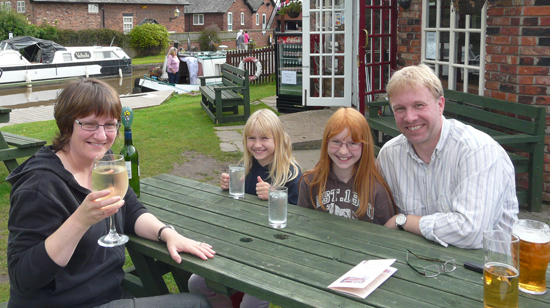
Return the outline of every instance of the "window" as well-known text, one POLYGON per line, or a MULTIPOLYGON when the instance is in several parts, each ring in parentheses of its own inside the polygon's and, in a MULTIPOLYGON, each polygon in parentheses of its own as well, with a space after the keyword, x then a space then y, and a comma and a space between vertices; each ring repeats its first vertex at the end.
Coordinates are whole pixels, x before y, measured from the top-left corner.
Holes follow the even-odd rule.
POLYGON ((130 32, 132 30, 133 26, 133 16, 123 16, 123 32, 126 34, 130 32))
POLYGON ((99 11, 98 4, 88 4, 88 13, 98 13, 99 11))
POLYGON ((63 53, 63 62, 72 62, 72 57, 71 53, 63 53))
POLYGON ((233 31, 233 15, 230 11, 228 14, 228 31, 233 31))
POLYGON ((193 14, 193 25, 204 25, 204 14, 193 14))
POLYGON ((0 2, 0 5, 4 4, 2 5, 4 6, 0 6, 0 10, 1 9, 5 11, 10 11, 11 9, 11 2, 7 1, 9 2, 3 2, 5 3, 0 2))
POLYGON ((266 29, 266 14, 262 14, 262 29, 266 29))
POLYGON ((444 88, 480 95, 484 95, 485 71, 485 65, 479 65, 485 62, 486 26, 487 11, 485 6, 481 13, 474 15, 460 15, 451 8, 451 2, 444 0, 423 0, 422 21, 422 43, 421 58, 423 63, 431 67, 442 81, 444 88))
POLYGON ((20 13, 25 13, 25 1, 17 1, 17 12, 20 13))
POLYGON ((98 51, 94 52, 94 59, 98 60, 105 59, 118 58, 118 56, 112 51, 98 51))
POLYGON ((260 18, 258 13, 256 13, 256 25, 259 25, 259 22, 260 18))
POLYGON ((244 12, 241 12, 240 17, 241 21, 241 25, 245 25, 244 12))

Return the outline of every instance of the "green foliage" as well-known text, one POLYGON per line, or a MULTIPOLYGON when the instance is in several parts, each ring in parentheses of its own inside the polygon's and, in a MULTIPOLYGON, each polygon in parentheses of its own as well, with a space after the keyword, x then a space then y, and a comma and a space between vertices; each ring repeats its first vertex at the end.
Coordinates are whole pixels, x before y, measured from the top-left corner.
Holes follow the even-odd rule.
POLYGON ((168 47, 170 42, 169 38, 169 34, 167 30, 164 26, 156 24, 142 24, 144 25, 137 26, 132 29, 128 35, 130 38, 130 44, 139 54, 141 56, 157 55, 163 51, 168 47))
POLYGON ((4 40, 9 38, 9 32, 12 32, 14 37, 19 36, 36 36, 37 31, 37 27, 29 23, 24 15, 16 12, 11 11, 0 10, 0 40, 4 40))
POLYGON ((218 33, 220 29, 217 25, 213 24, 207 27, 206 27, 199 38, 200 47, 202 51, 213 51, 217 50, 217 48, 219 40, 218 33))
POLYGON ((59 29, 58 34, 59 38, 56 42, 64 46, 91 46, 95 45, 100 46, 110 46, 114 37, 113 45, 123 47, 128 45, 127 38, 122 32, 110 29, 87 29, 78 31, 66 29, 59 29))

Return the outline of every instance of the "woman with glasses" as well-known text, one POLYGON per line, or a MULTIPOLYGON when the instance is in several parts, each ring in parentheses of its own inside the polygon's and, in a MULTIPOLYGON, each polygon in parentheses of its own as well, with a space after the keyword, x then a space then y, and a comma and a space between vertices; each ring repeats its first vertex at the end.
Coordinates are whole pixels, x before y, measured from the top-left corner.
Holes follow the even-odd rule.
POLYGON ((341 108, 330 117, 325 128, 322 141, 320 159, 313 169, 305 172, 300 184, 298 205, 326 212, 335 215, 374 223, 383 225, 386 221, 397 213, 397 209, 390 191, 387 185, 375 166, 372 136, 366 118, 353 108, 341 108))
POLYGON ((187 252, 206 260, 213 257, 215 253, 210 245, 186 238, 176 232, 172 227, 166 226, 151 214, 138 200, 133 190, 129 186, 124 199, 118 196, 101 199, 109 195, 110 191, 106 190, 92 192, 91 178, 94 158, 110 152, 118 133, 122 108, 117 92, 104 82, 94 79, 82 79, 68 83, 59 95, 54 107, 54 115, 59 131, 53 140, 53 145, 44 147, 13 171, 6 180, 11 183, 8 249, 8 270, 10 281, 10 295, 8 307, 142 307, 211 307, 204 297, 190 294, 175 294, 150 298, 133 299, 120 285, 125 274, 122 267, 126 261, 124 245, 108 248, 98 245, 98 239, 108 233, 109 227, 106 218, 118 212, 114 219, 118 232, 134 234, 147 239, 166 242, 167 248, 175 262, 181 262, 180 252, 187 252))

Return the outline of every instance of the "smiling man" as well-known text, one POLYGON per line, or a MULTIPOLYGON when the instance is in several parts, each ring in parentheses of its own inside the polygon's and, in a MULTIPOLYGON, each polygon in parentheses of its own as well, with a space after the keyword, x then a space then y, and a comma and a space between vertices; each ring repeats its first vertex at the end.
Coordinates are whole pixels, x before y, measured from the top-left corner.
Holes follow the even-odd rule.
POLYGON ((450 244, 462 248, 482 248, 484 230, 503 230, 511 232, 519 210, 516 194, 514 168, 505 150, 488 135, 456 120, 446 119, 443 115, 445 103, 441 81, 427 65, 405 67, 394 74, 387 85, 387 91, 397 126, 402 134, 386 143, 382 148, 377 159, 377 164, 389 186, 401 213, 392 217, 385 225, 414 233, 445 246, 450 244))

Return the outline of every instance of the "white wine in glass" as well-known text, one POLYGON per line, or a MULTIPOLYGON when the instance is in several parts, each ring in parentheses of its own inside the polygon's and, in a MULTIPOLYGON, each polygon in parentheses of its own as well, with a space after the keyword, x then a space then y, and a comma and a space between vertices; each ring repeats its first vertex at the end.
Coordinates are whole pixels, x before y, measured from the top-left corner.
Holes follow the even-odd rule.
MULTIPOLYGON (((107 189, 111 191, 111 192, 108 196, 101 198, 101 200, 116 196, 124 197, 128 189, 128 177, 124 158, 122 155, 110 154, 104 154, 106 155, 95 157, 92 174, 92 187, 93 191, 99 191, 107 189)), ((109 233, 98 240, 99 245, 106 247, 113 247, 125 244, 129 239, 127 235, 117 233, 114 217, 116 213, 109 217, 109 222, 110 228, 109 233)))

